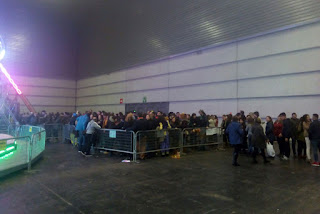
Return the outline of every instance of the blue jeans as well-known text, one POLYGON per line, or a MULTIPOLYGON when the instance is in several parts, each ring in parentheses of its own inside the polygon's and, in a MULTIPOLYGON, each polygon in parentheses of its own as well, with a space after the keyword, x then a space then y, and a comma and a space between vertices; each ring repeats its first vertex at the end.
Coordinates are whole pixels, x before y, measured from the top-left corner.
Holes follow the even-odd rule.
POLYGON ((79 151, 83 151, 85 148, 85 135, 81 132, 83 131, 79 131, 78 144, 78 149, 79 151))
POLYGON ((169 152, 169 137, 170 136, 166 135, 163 142, 161 144, 161 151, 162 153, 169 152))
POLYGON ((319 158, 318 160, 318 151, 320 148, 320 140, 311 140, 312 147, 313 149, 314 161, 317 162, 318 162, 319 158))

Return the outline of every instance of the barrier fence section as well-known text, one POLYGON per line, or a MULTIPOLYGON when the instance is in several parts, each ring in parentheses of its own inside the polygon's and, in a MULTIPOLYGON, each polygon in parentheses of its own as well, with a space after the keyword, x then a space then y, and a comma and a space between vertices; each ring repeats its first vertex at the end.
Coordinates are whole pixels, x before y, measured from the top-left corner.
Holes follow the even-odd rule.
POLYGON ((24 125, 16 128, 14 135, 15 137, 0 140, 0 177, 2 176, 26 167, 30 170, 33 162, 37 160, 45 149, 46 136, 46 132, 44 128, 41 127, 24 125))
POLYGON ((1 139, 0 144, 0 177, 9 173, 20 169, 26 167, 26 166, 30 161, 30 153, 31 139, 28 135, 23 137, 17 137, 13 138, 1 139))
POLYGON ((44 124, 44 127, 46 131, 46 139, 51 142, 62 142, 64 138, 63 133, 64 129, 64 125, 62 124, 44 124))
POLYGON ((99 140, 96 145, 93 146, 97 149, 109 151, 116 152, 131 154, 133 155, 133 159, 134 163, 136 160, 136 134, 132 131, 119 130, 111 129, 102 129, 98 132, 98 136, 99 140))
POLYGON ((146 153, 157 152, 161 152, 162 156, 163 155, 169 154, 169 150, 178 149, 182 149, 182 140, 181 129, 169 129, 165 130, 156 130, 142 131, 138 131, 136 134, 136 154, 140 155, 140 158, 143 159, 146 153))
POLYGON ((66 124, 63 127, 63 137, 64 141, 68 141, 72 143, 75 147, 77 145, 77 141, 76 136, 75 127, 74 125, 66 124))
POLYGON ((183 129, 183 146, 184 148, 189 147, 202 146, 215 145, 222 144, 221 136, 222 136, 221 128, 211 128, 199 127, 197 128, 189 128, 183 129))
MULTIPOLYGON (((98 131, 96 143, 93 145, 95 149, 130 154, 133 156, 133 160, 135 162, 138 154, 142 160, 145 156, 145 154, 155 152, 161 152, 162 155, 168 155, 170 150, 178 150, 183 151, 183 148, 214 145, 218 145, 222 144, 222 135, 221 128, 187 128, 182 130, 177 128, 176 129, 139 131, 136 134, 132 131, 109 129, 102 129, 98 131)), ((75 131, 75 127, 70 125, 66 125, 63 127, 64 133, 63 135, 65 140, 70 140, 76 146, 75 131)))

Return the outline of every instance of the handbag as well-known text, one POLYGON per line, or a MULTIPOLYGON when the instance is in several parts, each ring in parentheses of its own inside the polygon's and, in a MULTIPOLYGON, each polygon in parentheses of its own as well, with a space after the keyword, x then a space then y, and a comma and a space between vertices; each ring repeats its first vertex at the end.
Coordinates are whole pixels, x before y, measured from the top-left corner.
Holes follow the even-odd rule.
POLYGON ((272 144, 269 142, 267 144, 267 153, 269 157, 275 157, 275 151, 272 144))

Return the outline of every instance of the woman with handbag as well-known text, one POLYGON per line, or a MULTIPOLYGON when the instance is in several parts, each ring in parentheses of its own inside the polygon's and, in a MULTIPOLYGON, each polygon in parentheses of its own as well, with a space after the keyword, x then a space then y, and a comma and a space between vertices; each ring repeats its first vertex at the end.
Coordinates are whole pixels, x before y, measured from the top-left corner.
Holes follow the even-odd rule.
POLYGON ((274 139, 275 141, 274 131, 274 127, 272 119, 270 116, 267 116, 266 119, 267 122, 266 127, 266 135, 270 143, 273 145, 274 139))

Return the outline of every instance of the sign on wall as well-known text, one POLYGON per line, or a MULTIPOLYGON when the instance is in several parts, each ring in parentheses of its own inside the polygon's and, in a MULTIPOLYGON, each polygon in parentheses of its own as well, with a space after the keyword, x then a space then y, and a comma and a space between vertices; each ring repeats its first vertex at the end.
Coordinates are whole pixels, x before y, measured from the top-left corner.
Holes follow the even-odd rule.
POLYGON ((147 103, 147 97, 145 95, 143 98, 143 103, 147 103))
POLYGON ((120 104, 123 104, 123 98, 120 99, 120 104))

